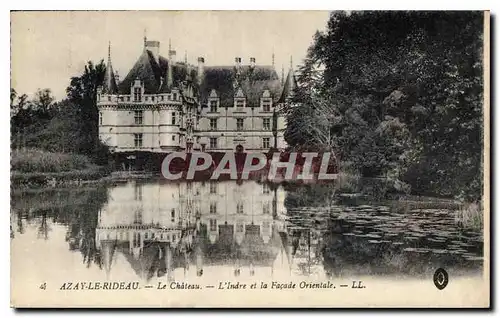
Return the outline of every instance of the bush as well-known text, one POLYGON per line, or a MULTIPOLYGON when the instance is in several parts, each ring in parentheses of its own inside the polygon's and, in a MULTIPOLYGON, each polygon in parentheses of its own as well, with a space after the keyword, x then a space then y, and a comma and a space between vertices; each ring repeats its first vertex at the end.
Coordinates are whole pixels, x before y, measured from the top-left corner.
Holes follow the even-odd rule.
POLYGON ((13 150, 11 153, 11 170, 14 171, 29 173, 30 172, 60 172, 85 169, 94 166, 91 162, 88 157, 82 155, 65 153, 56 153, 33 149, 28 149, 24 150, 13 150))

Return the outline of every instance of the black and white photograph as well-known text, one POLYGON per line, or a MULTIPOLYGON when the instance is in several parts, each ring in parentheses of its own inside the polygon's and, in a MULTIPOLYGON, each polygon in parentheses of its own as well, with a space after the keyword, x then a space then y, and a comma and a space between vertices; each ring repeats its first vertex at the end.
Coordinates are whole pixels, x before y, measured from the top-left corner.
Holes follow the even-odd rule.
POLYGON ((490 145, 489 54, 490 14, 486 11, 164 11, 11 11, 10 128, 10 224, 11 306, 17 308, 50 307, 160 308, 309 307, 348 308, 490 308, 490 145))

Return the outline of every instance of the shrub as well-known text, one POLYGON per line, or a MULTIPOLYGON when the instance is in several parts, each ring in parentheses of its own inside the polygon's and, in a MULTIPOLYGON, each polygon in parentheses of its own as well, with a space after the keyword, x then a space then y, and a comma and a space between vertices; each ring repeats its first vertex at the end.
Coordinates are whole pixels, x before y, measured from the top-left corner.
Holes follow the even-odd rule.
POLYGON ((76 154, 47 152, 42 150, 32 149, 27 149, 25 150, 13 150, 11 153, 11 170, 21 172, 60 172, 85 169, 94 166, 86 156, 76 154))

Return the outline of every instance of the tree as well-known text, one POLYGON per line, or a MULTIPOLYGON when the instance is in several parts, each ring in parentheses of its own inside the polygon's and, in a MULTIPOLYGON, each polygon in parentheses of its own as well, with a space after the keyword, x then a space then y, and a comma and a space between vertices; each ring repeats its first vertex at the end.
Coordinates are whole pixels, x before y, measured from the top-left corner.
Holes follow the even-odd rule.
POLYGON ((325 140, 314 132, 320 129, 324 134, 330 127, 332 142, 342 160, 353 161, 364 176, 376 176, 393 174, 410 183, 417 192, 476 198, 481 195, 482 125, 482 34, 483 12, 413 12, 397 11, 391 12, 371 11, 367 12, 336 12, 331 15, 325 32, 316 34, 299 76, 299 86, 304 89, 297 102, 306 109, 288 113, 288 122, 293 122, 286 135, 293 145, 311 143, 310 138, 321 144, 325 140), (313 70, 323 68, 320 77, 313 70), (315 108, 319 110, 319 117, 314 115, 315 108))
POLYGON ((99 115, 97 107, 97 91, 98 87, 103 85, 106 67, 102 59, 99 64, 95 65, 90 60, 87 64, 82 75, 77 77, 72 77, 69 85, 67 89, 67 93, 69 101, 75 104, 78 110, 77 112, 80 123, 78 131, 80 143, 79 148, 79 152, 93 156, 102 150, 98 134, 98 121, 99 115))

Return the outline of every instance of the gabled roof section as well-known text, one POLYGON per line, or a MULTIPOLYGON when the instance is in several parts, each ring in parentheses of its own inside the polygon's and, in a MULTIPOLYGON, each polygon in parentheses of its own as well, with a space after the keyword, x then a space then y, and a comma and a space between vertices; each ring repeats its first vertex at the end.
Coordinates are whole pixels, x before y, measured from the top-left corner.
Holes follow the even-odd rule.
POLYGON ((293 69, 290 69, 286 78, 281 96, 279 100, 278 99, 278 103, 285 103, 287 98, 289 98, 296 88, 298 87, 295 75, 294 74, 293 69))
POLYGON ((237 70, 235 66, 208 66, 204 68, 204 73, 200 89, 202 103, 205 103, 214 89, 220 99, 221 107, 233 107, 235 94, 241 88, 246 98, 248 107, 256 107, 260 106, 260 99, 265 90, 269 90, 273 100, 277 100, 281 91, 281 85, 278 75, 272 66, 252 66, 241 66, 239 70, 239 75, 237 75, 237 70))
POLYGON ((152 53, 145 49, 132 68, 119 86, 119 92, 122 94, 130 94, 130 88, 136 79, 140 79, 143 84, 144 84, 145 94, 153 94, 157 92, 160 86, 161 79, 165 77, 167 69, 161 59, 159 59, 159 63, 157 63, 152 53))

